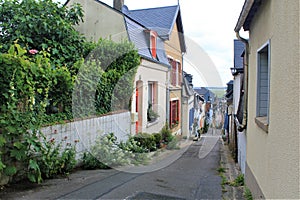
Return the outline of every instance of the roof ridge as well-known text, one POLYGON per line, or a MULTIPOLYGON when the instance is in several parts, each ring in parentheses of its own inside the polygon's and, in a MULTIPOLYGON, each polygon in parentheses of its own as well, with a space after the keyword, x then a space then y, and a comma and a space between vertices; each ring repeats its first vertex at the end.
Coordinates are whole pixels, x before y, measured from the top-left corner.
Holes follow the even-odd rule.
POLYGON ((129 11, 138 11, 151 10, 165 8, 178 7, 180 6, 176 4, 177 5, 168 6, 164 6, 158 7, 146 8, 136 9, 130 10, 129 8, 129 11))

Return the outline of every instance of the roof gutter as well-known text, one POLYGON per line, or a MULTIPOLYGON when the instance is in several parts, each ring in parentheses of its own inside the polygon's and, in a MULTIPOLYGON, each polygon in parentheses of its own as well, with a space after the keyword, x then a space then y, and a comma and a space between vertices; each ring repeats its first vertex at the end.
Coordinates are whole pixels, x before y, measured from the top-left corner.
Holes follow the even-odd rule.
POLYGON ((245 2, 239 18, 235 28, 234 30, 236 34, 237 39, 244 43, 245 45, 244 65, 244 101, 243 116, 243 120, 241 124, 239 123, 237 123, 238 127, 238 131, 242 132, 242 131, 246 129, 247 125, 248 111, 248 81, 249 61, 249 44, 247 39, 241 37, 239 33, 246 20, 248 15, 255 0, 245 0, 245 2))
POLYGON ((243 6, 243 8, 240 14, 238 21, 234 30, 235 32, 239 32, 242 27, 244 24, 251 9, 255 0, 245 0, 245 2, 243 6))

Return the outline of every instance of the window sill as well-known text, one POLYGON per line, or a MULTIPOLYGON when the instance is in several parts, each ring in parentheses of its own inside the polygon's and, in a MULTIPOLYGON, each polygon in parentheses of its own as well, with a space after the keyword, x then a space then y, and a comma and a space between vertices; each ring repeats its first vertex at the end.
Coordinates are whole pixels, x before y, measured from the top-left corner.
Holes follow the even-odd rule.
POLYGON ((159 119, 158 117, 155 121, 151 122, 147 122, 146 128, 147 127, 148 128, 157 124, 158 124, 159 120, 159 119))
POLYGON ((256 117, 255 120, 255 122, 257 125, 259 127, 264 131, 267 133, 268 133, 268 129, 269 125, 267 119, 267 117, 256 117))

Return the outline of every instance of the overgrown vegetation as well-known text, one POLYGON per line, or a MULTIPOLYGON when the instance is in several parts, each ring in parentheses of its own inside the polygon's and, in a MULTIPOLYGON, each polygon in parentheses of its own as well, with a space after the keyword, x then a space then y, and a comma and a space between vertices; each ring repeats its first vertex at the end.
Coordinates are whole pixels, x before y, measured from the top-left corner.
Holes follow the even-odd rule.
POLYGON ((107 169, 113 167, 125 165, 136 165, 145 164, 148 162, 149 158, 147 153, 151 151, 155 151, 164 146, 161 144, 166 144, 168 149, 178 149, 177 138, 172 136, 170 130, 165 126, 160 133, 149 134, 145 133, 140 133, 136 135, 132 136, 126 141, 117 142, 116 136, 112 133, 108 134, 103 137, 98 137, 95 144, 89 152, 84 152, 82 156, 83 169, 107 169))
POLYGON ((232 186, 236 187, 243 186, 244 186, 244 178, 243 174, 239 174, 235 179, 234 181, 229 182, 229 185, 232 186))
POLYGON ((109 133, 103 137, 98 137, 96 141, 95 146, 94 144, 89 152, 84 152, 82 157, 83 165, 83 169, 107 169, 112 167, 116 167, 131 164, 139 164, 147 162, 148 157, 140 146, 134 140, 130 139, 125 143, 118 143, 116 137, 113 133, 109 133))
POLYGON ((60 174, 68 174, 75 165, 75 147, 48 139, 39 131, 42 126, 59 122, 72 118, 72 100, 74 87, 80 85, 79 90, 76 90, 75 96, 80 97, 93 89, 94 95, 91 100, 91 107, 96 111, 79 113, 88 116, 92 114, 103 114, 114 110, 129 109, 129 97, 133 88, 132 81, 140 61, 137 51, 132 44, 126 41, 117 44, 109 40, 100 40, 98 44, 89 42, 72 27, 81 21, 83 14, 81 7, 76 4, 71 7, 63 7, 49 0, 25 0, 21 1, 13 0, 0 0, 1 9, 0 14, 0 85, 1 89, 0 100, 0 177, 8 177, 12 182, 25 177, 34 182, 41 182, 43 178, 50 178, 60 174), (93 88, 81 82, 87 82, 92 84, 93 88), (94 50, 86 60, 82 59, 94 50), (82 69, 87 74, 81 73, 77 74, 82 69), (96 79, 88 75, 96 75, 96 79), (93 60, 93 56, 98 58, 93 60))

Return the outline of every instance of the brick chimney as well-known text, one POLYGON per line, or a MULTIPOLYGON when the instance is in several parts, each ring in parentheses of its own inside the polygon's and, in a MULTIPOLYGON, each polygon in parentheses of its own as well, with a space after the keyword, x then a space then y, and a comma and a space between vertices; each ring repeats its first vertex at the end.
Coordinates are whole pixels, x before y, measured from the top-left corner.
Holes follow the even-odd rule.
POLYGON ((124 0, 114 0, 113 3, 113 7, 118 10, 122 12, 122 8, 124 4, 124 0))

